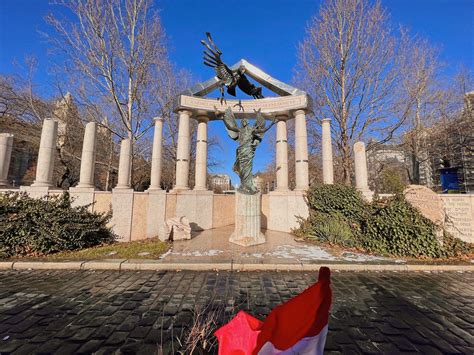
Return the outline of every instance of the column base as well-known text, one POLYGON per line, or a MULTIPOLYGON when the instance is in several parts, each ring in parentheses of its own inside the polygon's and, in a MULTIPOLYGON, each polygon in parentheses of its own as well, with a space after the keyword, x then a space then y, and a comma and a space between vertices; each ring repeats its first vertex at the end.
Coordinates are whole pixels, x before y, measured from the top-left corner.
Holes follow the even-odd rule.
POLYGON ((245 247, 262 244, 266 242, 266 239, 264 235, 261 231, 261 194, 259 193, 249 195, 236 192, 235 211, 235 229, 229 239, 229 242, 240 245, 245 247))
POLYGON ((53 183, 45 181, 37 181, 35 180, 32 185, 29 186, 32 187, 46 187, 50 188, 54 186, 53 183))

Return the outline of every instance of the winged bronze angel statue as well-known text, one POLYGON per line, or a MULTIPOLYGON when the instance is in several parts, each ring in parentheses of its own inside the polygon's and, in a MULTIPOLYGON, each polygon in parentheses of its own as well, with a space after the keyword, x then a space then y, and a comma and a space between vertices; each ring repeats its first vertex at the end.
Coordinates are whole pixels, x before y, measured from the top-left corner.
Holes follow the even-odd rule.
POLYGON ((233 140, 239 141, 239 145, 236 151, 236 159, 232 170, 239 175, 240 181, 240 185, 238 191, 245 194, 254 194, 258 191, 253 182, 253 176, 252 172, 253 166, 253 161, 258 144, 262 141, 264 135, 276 122, 275 118, 268 127, 265 127, 265 119, 262 114, 260 109, 256 112, 256 122, 252 127, 246 119, 242 119, 241 127, 238 126, 232 108, 228 107, 222 115, 215 106, 216 117, 222 119, 224 123, 229 136, 233 140))

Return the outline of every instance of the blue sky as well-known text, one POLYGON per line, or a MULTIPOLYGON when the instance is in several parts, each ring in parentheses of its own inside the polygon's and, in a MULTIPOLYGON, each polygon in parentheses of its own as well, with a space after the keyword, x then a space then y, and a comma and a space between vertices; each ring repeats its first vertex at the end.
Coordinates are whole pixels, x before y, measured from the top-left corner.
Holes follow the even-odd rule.
MULTIPOLYGON (((204 38, 204 32, 210 31, 223 52, 223 59, 231 65, 243 57, 271 75, 285 82, 291 82, 296 59, 296 49, 299 41, 304 38, 306 25, 319 8, 321 1, 311 0, 256 0, 250 1, 162 0, 156 2, 156 7, 160 9, 162 22, 169 39, 171 59, 180 67, 189 70, 197 80, 205 80, 213 75, 212 70, 202 64, 202 47, 198 41, 204 38)), ((446 71, 450 72, 461 64, 473 68, 474 48, 474 5, 472 0, 382 0, 383 4, 391 14, 393 23, 405 25, 442 48, 441 59, 448 64, 446 71)), ((27 55, 35 55, 40 63, 36 80, 43 92, 48 93, 51 89, 49 85, 47 45, 37 31, 50 31, 43 18, 48 12, 57 8, 45 0, 0 0, 0 74, 18 72, 14 62, 22 62, 27 55)), ((210 134, 220 135, 224 151, 217 154, 223 157, 234 157, 235 143, 226 137, 221 123, 211 123, 210 134)), ((263 144, 258 148, 254 170, 263 169, 268 161, 269 149, 263 144)), ((224 158, 221 171, 230 173, 234 159, 224 158)), ((239 180, 232 173, 233 182, 239 180)))

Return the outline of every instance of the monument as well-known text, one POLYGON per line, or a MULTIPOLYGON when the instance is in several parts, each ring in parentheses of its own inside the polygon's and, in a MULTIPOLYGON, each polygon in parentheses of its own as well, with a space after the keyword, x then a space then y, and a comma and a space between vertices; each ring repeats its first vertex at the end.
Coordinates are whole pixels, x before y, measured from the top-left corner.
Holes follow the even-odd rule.
MULTIPOLYGON (((216 118, 222 119, 230 138, 239 142, 234 163, 233 170, 240 178, 240 184, 236 194, 235 209, 235 227, 234 232, 228 241, 244 246, 261 244, 265 242, 265 237, 261 230, 261 194, 255 186, 253 180, 253 162, 257 146, 262 140, 265 133, 277 122, 274 118, 267 128, 260 108, 254 111, 256 121, 254 125, 250 125, 246 118, 242 119, 240 128, 231 107, 227 107, 223 115, 214 107, 216 118)), ((222 53, 213 41, 210 33, 206 33, 208 42, 200 41, 207 49, 204 53, 204 64, 215 69, 216 77, 220 80, 219 85, 221 95, 220 103, 226 102, 224 95, 224 86, 227 87, 227 91, 230 95, 235 96, 237 86, 245 93, 256 99, 263 99, 262 88, 252 84, 245 75, 245 67, 241 65, 235 73, 221 60, 222 53)), ((245 110, 240 101, 233 107, 238 106, 241 111, 245 110)))

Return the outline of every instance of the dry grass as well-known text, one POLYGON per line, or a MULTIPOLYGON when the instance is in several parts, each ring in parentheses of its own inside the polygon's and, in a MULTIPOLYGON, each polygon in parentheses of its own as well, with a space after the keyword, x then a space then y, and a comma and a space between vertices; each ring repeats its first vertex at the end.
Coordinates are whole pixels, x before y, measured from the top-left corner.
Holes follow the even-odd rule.
POLYGON ((24 257, 22 260, 26 259, 31 260, 52 260, 56 261, 65 260, 82 260, 105 259, 157 259, 170 248, 170 243, 160 241, 158 238, 152 238, 143 240, 130 242, 116 242, 112 244, 99 246, 76 251, 67 251, 45 256, 31 257, 24 257))

